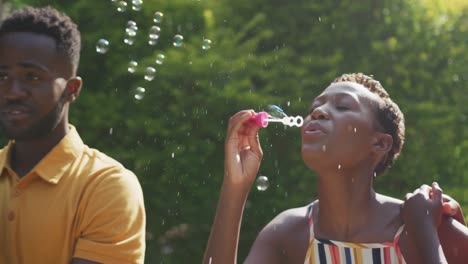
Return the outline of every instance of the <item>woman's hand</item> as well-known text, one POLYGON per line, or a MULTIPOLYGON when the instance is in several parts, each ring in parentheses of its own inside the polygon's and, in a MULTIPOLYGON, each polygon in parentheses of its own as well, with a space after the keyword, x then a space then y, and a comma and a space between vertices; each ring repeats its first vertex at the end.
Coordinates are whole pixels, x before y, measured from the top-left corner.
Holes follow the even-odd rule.
POLYGON ((438 184, 434 182, 432 186, 423 185, 412 193, 408 193, 404 204, 401 213, 403 220, 409 229, 423 227, 422 223, 425 223, 437 228, 441 222, 444 206, 442 197, 443 193, 438 184))
POLYGON ((445 194, 444 193, 442 197, 443 199, 443 211, 444 215, 447 215, 452 217, 457 221, 462 224, 466 226, 466 222, 461 208, 458 202, 449 196, 445 194))
POLYGON ((249 121, 256 113, 252 110, 245 110, 239 112, 230 118, 228 125, 225 146, 224 179, 224 184, 228 184, 233 187, 239 187, 244 191, 248 191, 256 178, 261 162, 263 155, 258 136, 258 130, 261 128, 249 121))

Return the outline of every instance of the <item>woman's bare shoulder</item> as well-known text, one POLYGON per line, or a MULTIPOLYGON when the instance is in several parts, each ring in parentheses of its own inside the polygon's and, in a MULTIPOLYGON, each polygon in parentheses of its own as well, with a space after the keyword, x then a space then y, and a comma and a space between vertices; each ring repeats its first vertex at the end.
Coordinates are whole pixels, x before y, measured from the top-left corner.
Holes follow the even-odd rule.
POLYGON ((300 207, 287 209, 276 216, 272 221, 273 222, 280 224, 289 224, 297 222, 295 221, 300 221, 306 219, 307 219, 309 210, 312 205, 313 207, 313 203, 308 205, 300 207))
POLYGON ((271 242, 276 245, 277 250, 281 252, 282 258, 287 263, 302 263, 304 259, 309 241, 309 210, 314 203, 300 207, 288 209, 279 214, 262 230, 261 234, 268 236, 271 242))
POLYGON ((376 199, 384 205, 389 206, 400 206, 402 203, 403 205, 403 200, 393 197, 381 194, 376 194, 376 199))

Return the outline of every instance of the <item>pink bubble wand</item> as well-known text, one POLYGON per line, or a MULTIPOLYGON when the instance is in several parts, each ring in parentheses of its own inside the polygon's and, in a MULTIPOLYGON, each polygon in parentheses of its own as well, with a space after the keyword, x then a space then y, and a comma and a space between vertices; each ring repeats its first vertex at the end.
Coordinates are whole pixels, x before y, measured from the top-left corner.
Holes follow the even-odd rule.
POLYGON ((291 116, 285 116, 281 118, 277 118, 270 115, 266 112, 259 112, 250 118, 248 122, 251 124, 256 125, 262 128, 264 128, 268 126, 269 122, 274 122, 283 123, 283 124, 291 127, 294 126, 298 127, 302 127, 303 123, 303 118, 300 116, 293 117, 291 116))

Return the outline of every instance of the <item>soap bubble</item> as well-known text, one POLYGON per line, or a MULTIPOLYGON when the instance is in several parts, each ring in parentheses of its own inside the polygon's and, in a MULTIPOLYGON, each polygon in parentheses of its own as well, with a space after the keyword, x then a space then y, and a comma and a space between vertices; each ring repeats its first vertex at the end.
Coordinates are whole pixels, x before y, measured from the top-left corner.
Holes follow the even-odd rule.
POLYGON ((125 31, 126 36, 128 36, 132 37, 136 36, 138 29, 139 28, 135 25, 130 25, 132 26, 128 26, 125 31))
POLYGON ((105 54, 108 51, 109 47, 109 41, 108 41, 105 39, 99 39, 96 46, 96 51, 101 54, 105 54))
POLYGON ((154 23, 161 23, 163 19, 164 14, 161 12, 155 12, 153 19, 154 23))
POLYGON ((124 1, 120 1, 116 3, 117 9, 117 11, 122 13, 126 11, 127 4, 128 3, 124 1))
POLYGON ((137 100, 142 100, 144 97, 146 91, 145 88, 141 87, 137 87, 134 91, 134 98, 137 100))
POLYGON ((149 35, 151 39, 158 39, 159 37, 159 35, 161 31, 160 27, 156 26, 152 26, 149 31, 150 33, 149 35))
POLYGON ((136 67, 137 69, 138 63, 135 61, 130 61, 128 67, 128 72, 132 73, 136 72, 136 67))
POLYGON ((162 65, 164 63, 165 55, 161 54, 158 54, 156 58, 156 64, 162 65))
POLYGON ((135 41, 135 38, 134 37, 126 36, 124 39, 124 43, 128 45, 133 45, 135 41))
POLYGON ((135 21, 129 20, 127 23, 127 28, 137 27, 137 25, 135 21))
POLYGON ((275 105, 268 105, 266 109, 266 112, 273 117, 280 118, 287 117, 287 116, 281 108, 275 105))
POLYGON ((183 44, 183 36, 178 34, 174 36, 173 41, 173 45, 176 47, 181 47, 183 44))
POLYGON ((145 71, 145 74, 144 79, 148 81, 152 81, 154 79, 156 71, 156 69, 152 67, 147 67, 145 71))
POLYGON ((143 1, 141 0, 132 0, 132 6, 133 4, 132 9, 135 11, 140 11, 142 8, 143 1))
POLYGON ((269 185, 269 181, 267 177, 265 176, 259 176, 256 181, 256 186, 257 190, 262 191, 264 191, 268 189, 269 185))
POLYGON ((149 39, 148 43, 151 45, 155 45, 157 44, 157 40, 159 37, 159 36, 161 29, 157 26, 153 26, 150 28, 149 35, 149 39))
POLYGON ((211 40, 208 39, 204 39, 203 41, 202 48, 203 50, 207 50, 211 48, 211 40))

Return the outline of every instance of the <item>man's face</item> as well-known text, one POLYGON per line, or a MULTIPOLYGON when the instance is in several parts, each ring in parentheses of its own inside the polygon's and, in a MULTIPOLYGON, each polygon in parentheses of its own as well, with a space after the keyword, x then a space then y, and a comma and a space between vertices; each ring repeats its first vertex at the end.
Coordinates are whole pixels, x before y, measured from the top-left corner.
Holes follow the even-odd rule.
POLYGON ((67 86, 67 65, 65 59, 56 48, 55 40, 48 36, 24 32, 8 33, 0 37, 0 128, 10 139, 21 140, 37 139, 45 136, 55 129, 65 116, 64 106, 67 101, 64 91, 67 86))

